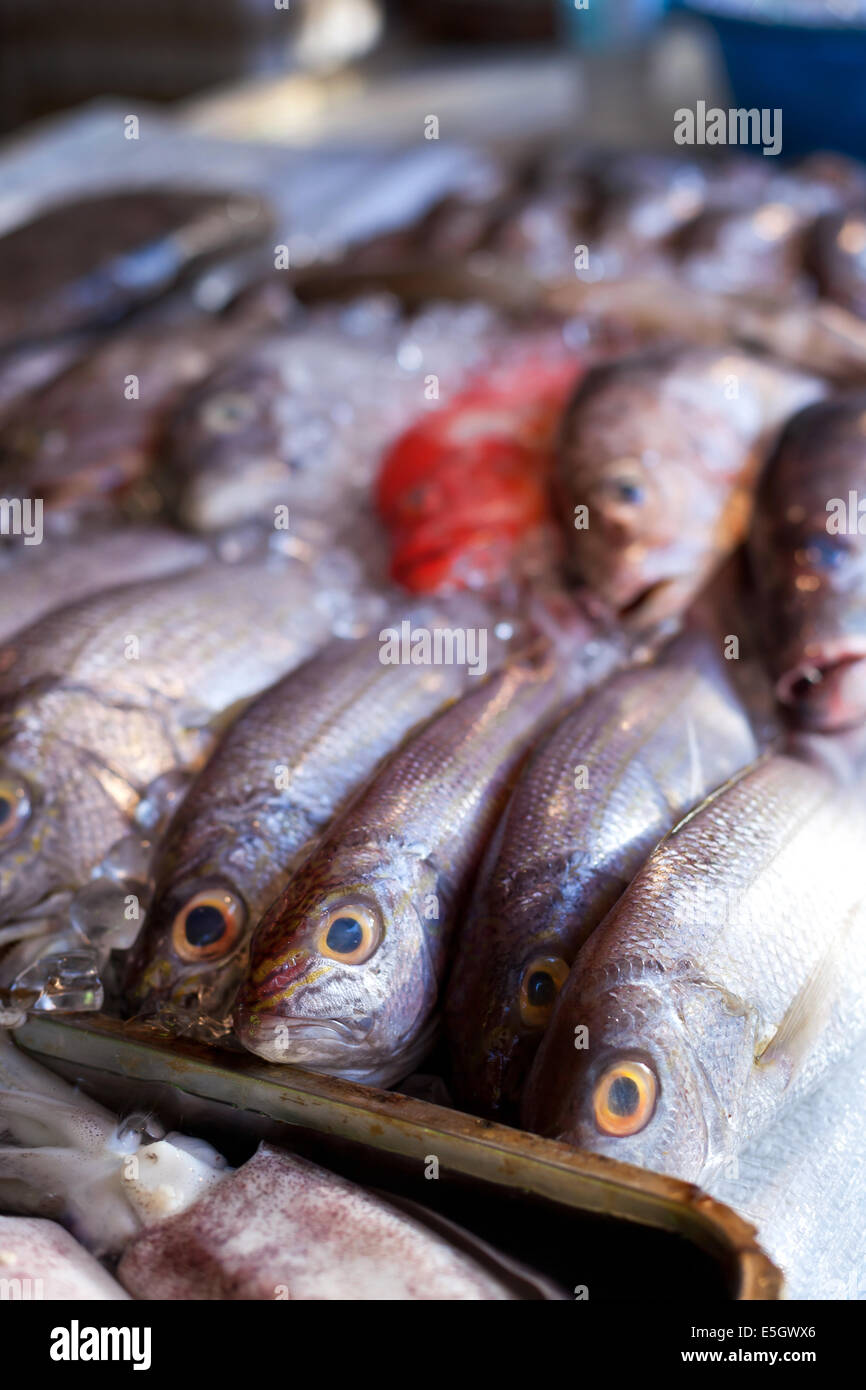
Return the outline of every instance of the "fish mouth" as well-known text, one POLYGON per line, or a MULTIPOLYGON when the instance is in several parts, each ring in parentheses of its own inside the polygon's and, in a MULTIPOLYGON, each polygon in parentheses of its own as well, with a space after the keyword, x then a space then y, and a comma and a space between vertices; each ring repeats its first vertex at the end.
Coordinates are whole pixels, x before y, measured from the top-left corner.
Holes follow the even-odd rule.
POLYGON ((776 682, 776 695, 778 702, 787 708, 802 727, 817 731, 839 730, 861 722, 866 716, 866 642, 859 644, 845 640, 810 647, 808 657, 786 670, 776 682))
POLYGON ((658 621, 671 616, 680 610, 681 605, 676 597, 681 581, 679 576, 670 576, 652 582, 642 587, 627 601, 618 605, 618 618, 627 625, 641 625, 658 621))
POLYGON ((276 1012, 261 1013, 248 1006, 241 1006, 236 1013, 235 1033, 245 1047, 270 1062, 308 1066, 314 1069, 323 1069, 345 1057, 346 1053, 364 1045, 369 1037, 369 1026, 355 1027, 334 1018, 311 1019, 288 1017, 276 1012))

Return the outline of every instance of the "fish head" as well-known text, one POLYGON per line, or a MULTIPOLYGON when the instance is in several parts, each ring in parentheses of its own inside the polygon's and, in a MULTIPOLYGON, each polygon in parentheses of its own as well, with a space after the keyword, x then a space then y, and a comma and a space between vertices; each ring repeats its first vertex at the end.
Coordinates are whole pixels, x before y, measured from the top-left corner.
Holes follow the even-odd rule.
POLYGON ((819 732, 838 730, 861 723, 866 716, 866 497, 862 497, 862 474, 866 453, 866 395, 850 404, 820 403, 800 413, 783 437, 760 490, 750 541, 751 559, 759 595, 769 661, 778 700, 799 727, 819 732))
POLYGON ((197 873, 190 873, 159 883, 127 965, 125 994, 135 1015, 158 1016, 169 1023, 174 1017, 187 1032, 197 1021, 206 1027, 225 1018, 243 974, 249 949, 249 911, 243 894, 218 865, 209 864, 197 873))
POLYGON ((425 1048, 437 995, 436 922, 426 914, 437 910, 436 875, 424 859, 368 845, 332 845, 322 855, 314 853, 254 932, 248 976, 238 996, 235 1014, 236 1032, 245 1047, 272 1062, 292 1063, 370 1083, 387 1084, 408 1073, 425 1048))
POLYGON ((516 1122, 523 1085, 552 1014, 558 994, 569 974, 569 964, 562 958, 555 943, 547 944, 537 926, 538 904, 543 890, 536 880, 533 899, 525 904, 507 904, 498 912, 474 913, 461 942, 450 978, 446 1003, 446 1022, 454 1060, 454 1086, 469 1109, 509 1123, 516 1122))
POLYGON ((275 399, 286 388, 260 355, 223 368, 187 395, 169 425, 168 446, 172 468, 163 481, 174 511, 185 525, 200 532, 217 531, 253 517, 258 517, 279 504, 289 504, 288 488, 292 480, 291 453, 286 456, 275 399))
POLYGON ((39 699, 28 708, 18 708, 0 728, 0 922, 42 915, 51 897, 75 889, 87 875, 89 865, 127 832, 136 796, 72 743, 50 734, 51 719, 41 720, 39 699))
POLYGON ((524 1092, 524 1122, 533 1130, 623 1162, 693 1181, 715 1168, 729 1156, 743 1078, 740 1063, 748 1051, 741 1046, 749 1019, 731 1008, 722 993, 660 971, 628 984, 615 983, 596 992, 592 975, 580 982, 573 972, 539 1051, 524 1092))
POLYGON ((725 459, 736 447, 732 426, 721 420, 711 444, 700 409, 692 410, 635 380, 603 379, 591 395, 594 373, 589 373, 565 417, 557 461, 557 495, 572 571, 606 607, 631 623, 642 625, 678 615, 699 587, 704 576, 744 525, 743 498, 727 484, 725 459), (705 461, 709 451, 719 456, 713 466, 697 466, 696 459, 705 461))

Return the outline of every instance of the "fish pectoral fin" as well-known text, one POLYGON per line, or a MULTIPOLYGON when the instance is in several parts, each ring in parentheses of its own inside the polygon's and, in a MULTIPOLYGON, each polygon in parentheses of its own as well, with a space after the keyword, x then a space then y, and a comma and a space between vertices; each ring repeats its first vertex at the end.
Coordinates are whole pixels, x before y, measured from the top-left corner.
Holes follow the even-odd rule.
POLYGON ((756 1052, 755 1061, 760 1068, 777 1067, 784 1071, 786 1087, 815 1044, 828 1020, 837 990, 839 971, 838 951, 830 947, 809 975, 803 986, 792 999, 776 1031, 765 1045, 756 1052))

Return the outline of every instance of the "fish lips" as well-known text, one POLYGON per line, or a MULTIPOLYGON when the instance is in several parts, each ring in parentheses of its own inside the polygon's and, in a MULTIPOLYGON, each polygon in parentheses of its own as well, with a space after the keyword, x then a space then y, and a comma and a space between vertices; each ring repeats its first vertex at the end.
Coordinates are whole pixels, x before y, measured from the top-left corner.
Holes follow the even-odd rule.
POLYGON ((841 637, 811 643, 789 664, 781 661, 782 672, 776 682, 776 697, 799 727, 810 731, 823 732, 843 729, 859 723, 866 717, 866 638, 841 637))
POLYGON ((308 1019, 288 1016, 274 1011, 264 1011, 243 1002, 235 1012, 235 1033, 246 1048, 272 1063, 305 1066, 315 1070, 338 1070, 343 1066, 351 1068, 353 1052, 367 1042, 370 1030, 368 1023, 356 1027, 336 1019, 308 1019))

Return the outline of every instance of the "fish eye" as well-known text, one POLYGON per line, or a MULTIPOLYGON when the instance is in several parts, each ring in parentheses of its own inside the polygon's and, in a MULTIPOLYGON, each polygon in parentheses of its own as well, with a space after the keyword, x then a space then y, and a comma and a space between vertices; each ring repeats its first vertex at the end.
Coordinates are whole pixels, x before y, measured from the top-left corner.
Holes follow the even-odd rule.
POLYGON ((0 845, 12 840, 29 818, 31 811, 31 801, 26 787, 23 782, 0 779, 0 845))
POLYGON ((364 906, 351 904, 341 906, 329 912, 319 932, 316 949, 320 955, 348 964, 362 964, 372 956, 381 941, 382 933, 380 920, 377 913, 364 906))
POLYGON ((563 959, 550 956, 540 956, 529 962, 522 975, 519 994, 519 1006, 522 1023, 533 1028, 544 1028, 548 1024, 558 995, 569 973, 569 967, 563 959))
POLYGON ((850 553, 848 545, 837 537, 826 534, 818 533, 809 537, 802 549, 797 554, 798 561, 814 568, 828 571, 840 568, 848 558, 850 553))
POLYGON ((629 1060, 617 1062, 607 1068, 596 1083, 593 1100, 594 1115, 597 1126, 601 1133, 618 1137, 634 1135, 644 1129, 654 1112, 658 1094, 658 1083, 654 1072, 643 1062, 629 1060))
POLYGON ((219 434, 231 434, 239 431, 254 419, 257 412, 256 402, 252 396, 238 392, 224 392, 205 402, 202 408, 201 415, 202 422, 207 429, 219 434))
POLYGON ((171 933, 172 944, 177 956, 189 963, 217 960, 227 955, 236 943, 243 927, 247 911, 241 900, 229 891, 215 888, 200 891, 185 902, 173 919, 171 933))
POLYGON ((633 505, 637 505, 643 502, 645 494, 642 486, 636 480, 623 478, 611 481, 611 490, 618 501, 633 505))

